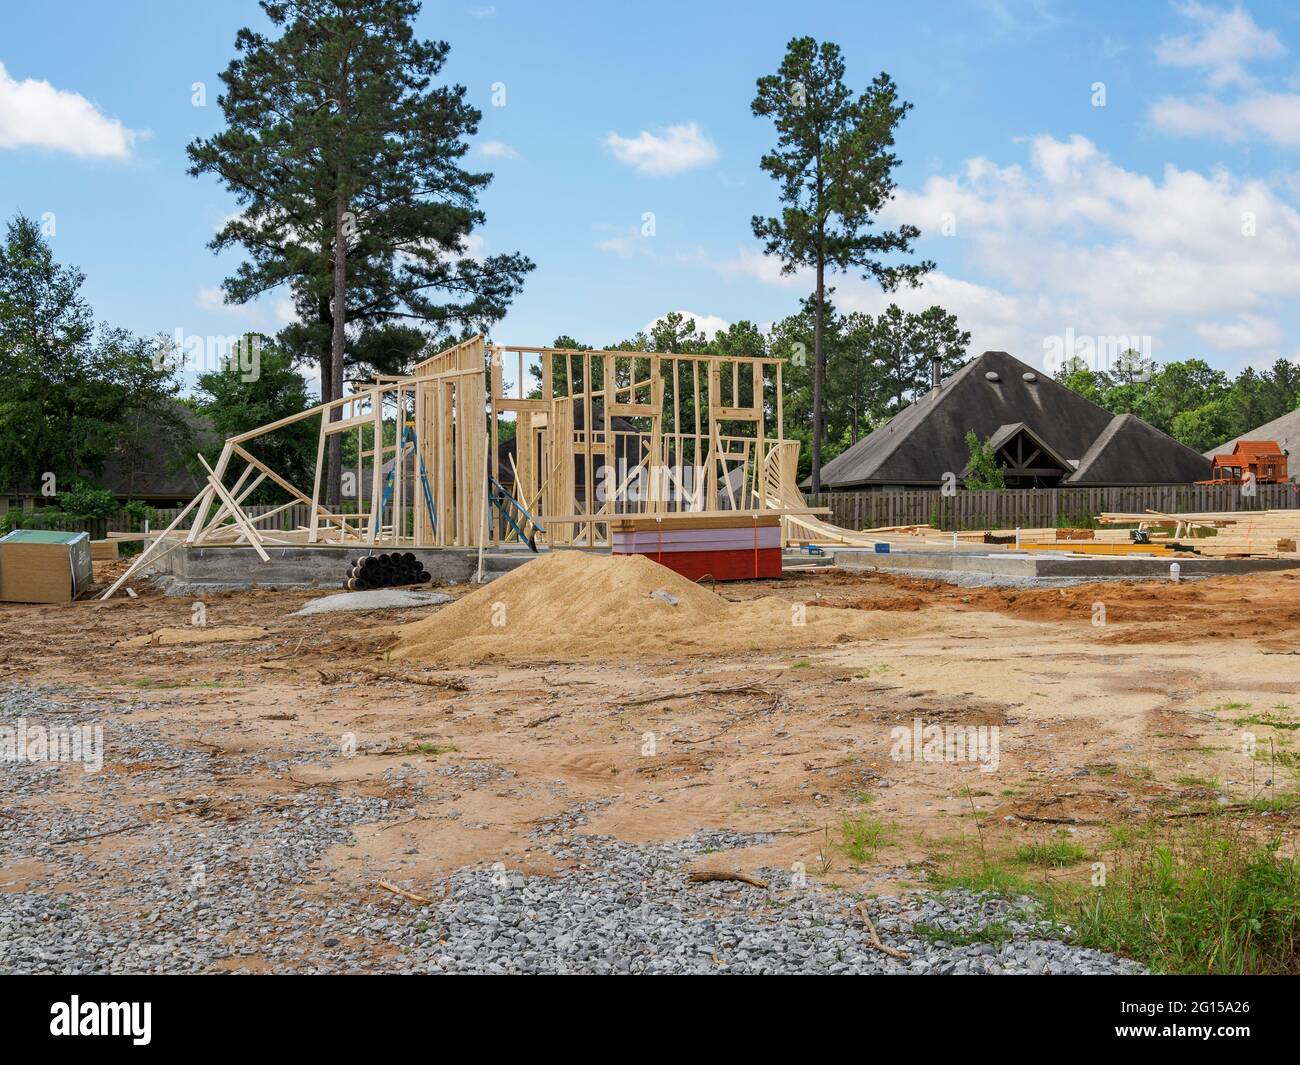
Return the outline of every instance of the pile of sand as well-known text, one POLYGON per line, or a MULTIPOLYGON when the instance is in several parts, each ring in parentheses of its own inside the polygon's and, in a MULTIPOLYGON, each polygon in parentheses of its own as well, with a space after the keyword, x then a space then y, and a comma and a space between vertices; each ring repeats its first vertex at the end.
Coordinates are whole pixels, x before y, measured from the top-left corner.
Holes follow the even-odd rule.
POLYGON ((473 661, 488 658, 556 658, 669 653, 708 653, 839 642, 885 636, 896 622, 884 615, 805 608, 773 596, 734 604, 644 556, 615 556, 576 551, 555 551, 514 570, 429 617, 397 629, 399 640, 388 656, 395 659, 473 661))

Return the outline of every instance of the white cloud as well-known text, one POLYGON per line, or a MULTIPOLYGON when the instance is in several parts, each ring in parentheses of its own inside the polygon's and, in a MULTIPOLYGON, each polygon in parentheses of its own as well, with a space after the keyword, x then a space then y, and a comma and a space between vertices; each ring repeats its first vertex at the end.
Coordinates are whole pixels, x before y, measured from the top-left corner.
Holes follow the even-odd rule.
POLYGON ((1182 36, 1162 38, 1155 51, 1158 61, 1166 65, 1207 70, 1210 85, 1217 88, 1236 83, 1247 83, 1251 80, 1243 66, 1247 61, 1280 58, 1287 50, 1273 31, 1262 29, 1246 11, 1238 5, 1229 10, 1219 9, 1190 0, 1175 6, 1179 13, 1199 24, 1196 31, 1182 36))
POLYGON ((282 298, 276 300, 273 305, 273 309, 276 321, 282 325, 287 325, 292 323, 297 320, 297 313, 292 301, 288 299, 282 298))
POLYGON ((1277 351, 1285 337, 1282 327, 1274 320, 1256 315, 1241 315, 1233 322, 1206 322, 1197 325, 1196 332, 1203 340, 1220 350, 1244 350, 1254 352, 1277 351))
MULTIPOLYGON (((892 301, 912 311, 937 303, 954 313, 972 334, 972 350, 1005 349, 1032 363, 1042 361, 1045 340, 1072 330, 1078 336, 1150 337, 1156 359, 1188 357, 1199 343, 1254 357, 1278 353, 1294 302, 1300 298, 1300 218, 1283 177, 1276 185, 1219 171, 1205 173, 1168 166, 1155 177, 1121 168, 1088 139, 1039 136, 1026 141, 1027 161, 1002 167, 984 158, 969 159, 957 173, 929 178, 919 189, 901 190, 881 216, 886 225, 910 220, 939 243, 926 251, 945 265, 918 288, 883 294, 875 283, 844 275, 833 276, 833 300, 840 309, 875 313, 892 301), (955 221, 955 236, 937 239, 945 220, 955 221)), ((751 252, 715 266, 721 273, 754 278, 802 296, 812 288, 810 271, 782 276, 778 262, 751 252)))
POLYGON ((238 305, 226 304, 223 291, 219 287, 207 286, 199 289, 197 296, 198 307, 208 311, 216 311, 231 312, 239 309, 238 305))
POLYGON ((781 261, 771 256, 747 249, 741 249, 735 258, 715 264, 717 270, 727 276, 747 276, 770 285, 808 290, 812 274, 811 268, 797 268, 793 273, 783 273, 781 261))
POLYGON ((1226 100, 1212 91, 1186 97, 1166 96, 1151 104, 1149 118, 1157 128, 1172 135, 1216 138, 1232 142, 1260 137, 1283 147, 1300 147, 1300 96, 1293 92, 1266 91, 1244 67, 1248 61, 1282 57, 1288 51, 1271 30, 1261 29, 1239 5, 1228 11, 1207 7, 1194 1, 1178 6, 1179 12, 1200 23, 1200 33, 1162 40, 1155 51, 1161 63, 1205 70, 1210 91, 1236 86, 1235 98, 1226 100))
POLYGON ((1253 136, 1262 137, 1284 147, 1300 147, 1300 95, 1289 93, 1259 93, 1231 103, 1225 103, 1213 97, 1201 96, 1190 99, 1165 98, 1152 105, 1150 116, 1155 125, 1166 132, 1177 135, 1215 137, 1228 141, 1239 141, 1253 136))
MULTIPOLYGON (((704 334, 706 340, 711 340, 719 331, 729 329, 732 323, 715 315, 703 315, 685 310, 679 310, 673 313, 679 314, 686 320, 695 320, 695 331, 704 334)), ((648 334, 655 325, 665 319, 667 314, 651 321, 642 328, 648 334)))
POLYGON ((29 79, 19 81, 12 78, 0 62, 0 148, 39 148, 67 152, 84 157, 127 158, 136 139, 142 133, 125 128, 120 121, 106 117, 89 101, 77 93, 57 89, 48 82, 29 79))
POLYGON ((672 176, 694 168, 710 164, 720 158, 715 144, 703 134, 695 122, 665 127, 659 134, 643 131, 635 137, 627 138, 611 131, 603 142, 620 163, 634 168, 637 173, 647 176, 672 176))
POLYGON ((273 334, 284 326, 297 320, 297 313, 291 300, 286 297, 272 298, 268 297, 244 304, 233 304, 225 302, 224 290, 217 286, 204 286, 199 289, 196 296, 196 304, 202 310, 232 318, 240 322, 242 327, 273 334))
POLYGON ((488 140, 479 144, 477 148, 478 153, 484 157, 515 160, 521 158, 520 154, 513 148, 500 140, 488 140))

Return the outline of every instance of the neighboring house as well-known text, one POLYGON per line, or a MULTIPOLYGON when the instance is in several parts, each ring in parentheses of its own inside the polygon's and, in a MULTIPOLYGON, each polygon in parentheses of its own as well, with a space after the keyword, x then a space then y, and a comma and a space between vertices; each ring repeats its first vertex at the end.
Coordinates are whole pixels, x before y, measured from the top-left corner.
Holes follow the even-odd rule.
POLYGON ((1116 486, 1191 483, 1209 476, 1207 459, 1131 414, 1114 415, 1005 352, 988 351, 971 360, 882 426, 822 467, 823 489, 891 489, 939 487, 951 472, 960 486, 971 457, 965 434, 972 430, 981 441, 991 441, 1008 487, 1116 486))
MULTIPOLYGON (((1215 455, 1232 453, 1237 443, 1241 441, 1272 441, 1278 444, 1285 456, 1295 455, 1300 448, 1300 408, 1229 440, 1205 453, 1206 457, 1212 459, 1215 455)), ((1295 464, 1288 463, 1291 469, 1288 479, 1292 484, 1300 480, 1295 464)))
MULTIPOLYGON (((191 470, 197 451, 221 440, 208 418, 177 402, 175 408, 184 424, 184 430, 177 431, 146 415, 135 416, 126 443, 107 458, 101 471, 85 473, 86 480, 100 487, 109 489, 120 502, 138 500, 161 509, 185 505, 200 492, 203 482, 191 470)), ((50 501, 41 495, 38 486, 0 493, 0 514, 11 508, 30 508, 48 505, 50 501)))

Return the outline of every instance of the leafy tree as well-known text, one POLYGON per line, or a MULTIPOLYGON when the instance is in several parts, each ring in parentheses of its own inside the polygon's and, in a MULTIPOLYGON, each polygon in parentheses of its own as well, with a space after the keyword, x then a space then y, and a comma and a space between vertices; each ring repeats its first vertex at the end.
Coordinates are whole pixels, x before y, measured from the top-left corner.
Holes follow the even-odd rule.
POLYGON ((1108 403, 1108 395, 1113 383, 1105 371, 1097 371, 1089 368, 1083 360, 1076 357, 1065 364, 1057 371, 1055 378, 1058 382, 1100 406, 1110 409, 1108 403))
POLYGON ((870 315, 855 312, 835 321, 831 331, 834 338, 831 356, 828 360, 828 389, 832 408, 836 411, 831 422, 841 421, 847 423, 849 447, 873 429, 877 423, 878 398, 880 373, 873 356, 873 346, 876 334, 876 322, 870 315))
POLYGON ((703 333, 698 331, 694 318, 689 318, 679 312, 671 311, 652 323, 648 331, 639 331, 632 337, 609 346, 608 350, 657 352, 668 352, 686 354, 701 354, 707 352, 708 344, 703 333))
POLYGON ((1134 374, 1117 367, 1112 373, 1090 369, 1077 358, 1058 371, 1056 380, 1114 413, 1133 413, 1198 451, 1208 451, 1233 438, 1238 437, 1295 409, 1300 402, 1300 369, 1287 359, 1278 359, 1268 371, 1261 372, 1247 366, 1233 381, 1200 359, 1189 359, 1158 366, 1146 365, 1143 372, 1134 374))
POLYGON ((1230 401, 1226 397, 1212 401, 1194 409, 1180 412, 1172 419, 1170 435, 1195 450, 1205 452, 1235 435, 1235 423, 1230 401))
POLYGON ((58 500, 61 509, 70 516, 77 519, 101 519, 113 516, 121 509, 115 497, 109 489, 97 487, 85 481, 79 481, 59 493, 58 500))
MULTIPOLYGON (((347 362, 361 371, 392 373, 404 368, 425 344, 436 344, 485 328, 502 317, 533 263, 516 253, 475 260, 467 255, 469 233, 485 220, 476 199, 492 175, 467 171, 460 164, 481 116, 466 100, 465 87, 435 85, 450 50, 445 42, 418 41, 412 31, 418 0, 261 0, 278 37, 242 28, 235 37, 236 57, 222 75, 225 130, 189 145, 190 174, 215 174, 233 193, 243 211, 224 225, 210 245, 218 252, 240 245, 249 256, 222 285, 228 301, 242 304, 287 284, 300 321, 284 329, 279 339, 295 356, 320 366, 323 400, 341 397, 347 362)), ((337 505, 343 442, 335 435, 328 450, 327 501, 337 505)))
POLYGON ((890 413, 896 413, 904 407, 908 398, 924 392, 931 386, 931 358, 940 357, 941 372, 950 373, 964 362, 971 333, 960 330, 956 317, 936 305, 920 313, 905 312, 892 303, 875 321, 871 339, 871 350, 884 375, 882 383, 884 394, 891 402, 890 413))
POLYGON ((126 440, 131 416, 140 412, 153 426, 153 432, 185 432, 171 399, 178 389, 171 367, 156 359, 157 346, 124 330, 94 325, 93 312, 80 292, 85 276, 76 268, 58 265, 36 222, 20 215, 8 224, 0 253, 0 440, 0 486, 31 490, 42 488, 45 474, 54 474, 54 488, 100 472, 107 457, 126 440))
MULTIPOLYGON (((814 317, 810 300, 806 300, 798 312, 775 323, 767 340, 767 351, 770 356, 783 359, 783 404, 785 437, 800 440, 799 476, 804 478, 810 471, 813 398, 813 369, 809 355, 814 346, 814 317)), ((823 446, 823 459, 831 457, 829 449, 823 446)))
POLYGON ((799 267, 811 267, 815 272, 812 421, 812 489, 819 492, 824 422, 826 273, 858 270, 888 291, 905 282, 914 286, 934 264, 887 264, 883 256, 910 252, 920 230, 906 223, 895 230, 876 230, 877 215, 894 195, 894 130, 912 105, 899 100, 894 82, 883 72, 856 98, 844 82, 844 63, 837 45, 802 36, 790 42, 777 74, 760 77, 752 107, 754 115, 773 119, 779 137, 776 149, 762 156, 760 167, 778 182, 783 209, 780 218, 754 216, 751 228, 768 253, 781 258, 783 272, 792 273, 799 267))
POLYGON ((974 432, 968 430, 964 437, 969 451, 969 462, 963 479, 964 487, 970 490, 991 489, 1006 489, 1004 468, 998 464, 990 441, 981 442, 974 432))
POLYGON ((1228 389, 1227 374, 1213 368, 1199 358, 1167 363, 1154 371, 1148 383, 1126 386, 1140 390, 1134 412, 1160 430, 1169 433, 1173 427, 1174 418, 1181 412, 1189 411, 1224 398, 1228 389))
MULTIPOLYGON (((234 358, 221 368, 198 376, 195 408, 211 421, 221 439, 240 434, 303 411, 312 406, 303 377, 295 370, 293 356, 264 337, 250 333, 240 343, 257 343, 256 372, 245 374, 234 358)), ((247 449, 292 484, 309 483, 318 443, 318 421, 310 417, 248 442, 247 449)), ((259 488, 249 502, 259 502, 278 497, 277 490, 259 488)), ((209 462, 213 462, 223 445, 216 443, 206 450, 209 462)))

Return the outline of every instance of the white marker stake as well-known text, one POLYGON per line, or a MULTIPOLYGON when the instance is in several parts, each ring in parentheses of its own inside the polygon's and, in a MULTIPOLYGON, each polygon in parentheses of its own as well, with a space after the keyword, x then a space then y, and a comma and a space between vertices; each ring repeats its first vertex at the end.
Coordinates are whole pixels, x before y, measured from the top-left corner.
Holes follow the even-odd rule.
POLYGON ((1015 546, 1017 550, 1021 550, 1021 531, 1020 527, 1016 527, 1015 532, 1015 546))
POLYGON ((1181 568, 1179 562, 1171 563, 1169 572, 1170 578, 1173 582, 1179 582, 1180 578, 1181 568))

